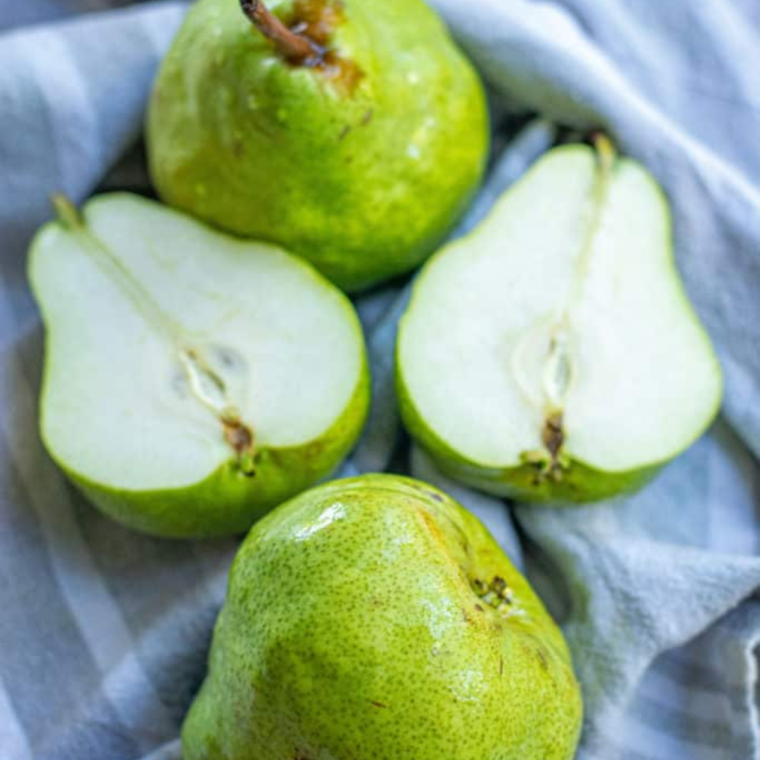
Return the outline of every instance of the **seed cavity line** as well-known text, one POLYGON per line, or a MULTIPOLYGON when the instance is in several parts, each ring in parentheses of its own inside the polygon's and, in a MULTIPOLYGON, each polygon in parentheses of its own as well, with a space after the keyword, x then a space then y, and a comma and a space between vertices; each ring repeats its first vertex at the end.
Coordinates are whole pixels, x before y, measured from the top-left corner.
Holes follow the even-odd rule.
MULTIPOLYGON (((544 422, 541 433, 542 450, 525 451, 521 456, 522 461, 536 468, 536 484, 549 479, 555 482, 561 481, 564 472, 570 465, 569 457, 563 451, 566 438, 564 427, 564 411, 575 374, 572 355, 573 335, 571 325, 571 311, 580 299, 588 276, 591 258, 608 196, 617 154, 611 141, 604 134, 597 134, 594 139, 597 158, 597 169, 593 192, 593 208, 574 275, 569 295, 561 311, 553 318, 550 328, 549 346, 541 378, 541 402, 544 422)), ((531 338, 538 324, 532 327, 518 344, 513 355, 513 373, 520 383, 521 374, 516 366, 526 347, 524 343, 531 338)), ((532 389, 522 387, 523 392, 531 403, 537 403, 532 389)))
POLYGON ((192 396, 220 422, 224 440, 236 454, 238 467, 243 474, 250 477, 255 476, 255 460, 256 454, 254 434, 251 426, 242 421, 239 410, 229 397, 227 388, 223 379, 211 366, 205 358, 202 349, 188 341, 184 330, 168 315, 144 289, 133 275, 102 241, 92 234, 86 226, 80 213, 68 198, 60 193, 52 196, 52 202, 61 224, 76 237, 83 249, 108 276, 119 285, 125 295, 148 323, 168 341, 175 353, 177 362, 185 377, 192 396))

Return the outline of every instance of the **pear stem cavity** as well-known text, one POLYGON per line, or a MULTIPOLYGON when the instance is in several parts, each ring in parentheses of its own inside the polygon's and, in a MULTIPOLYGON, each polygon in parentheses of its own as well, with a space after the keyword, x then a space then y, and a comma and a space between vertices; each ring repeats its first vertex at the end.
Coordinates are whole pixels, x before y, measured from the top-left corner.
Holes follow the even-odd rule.
POLYGON ((300 65, 315 66, 323 61, 325 50, 309 38, 290 29, 278 18, 270 12, 261 0, 240 0, 241 9, 246 16, 263 35, 274 43, 281 55, 287 60, 300 65))
POLYGON ((211 412, 221 423, 225 440, 235 452, 238 458, 238 466, 245 475, 253 476, 255 452, 253 430, 240 420, 239 412, 229 399, 224 381, 205 360, 201 351, 186 340, 185 331, 163 311, 132 274, 101 240, 91 233, 75 205, 64 194, 56 194, 50 199, 60 222, 71 234, 75 235, 83 249, 102 268, 112 281, 116 282, 148 324, 161 335, 175 351, 193 397, 211 412))
POLYGON ((226 393, 226 388, 222 379, 210 367, 200 355, 196 349, 190 348, 182 348, 179 352, 179 357, 193 395, 205 406, 222 419, 229 413, 231 408, 226 393))
POLYGON ((545 365, 543 375, 543 391, 549 408, 560 412, 564 408, 571 383, 572 375, 572 363, 569 344, 570 340, 567 326, 563 324, 559 329, 555 330, 551 338, 548 358, 545 365))

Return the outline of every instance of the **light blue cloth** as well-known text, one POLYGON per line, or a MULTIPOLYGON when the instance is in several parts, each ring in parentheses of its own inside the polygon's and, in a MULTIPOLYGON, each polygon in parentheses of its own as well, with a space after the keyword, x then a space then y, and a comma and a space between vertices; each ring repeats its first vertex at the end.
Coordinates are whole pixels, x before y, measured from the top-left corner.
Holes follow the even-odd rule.
MULTIPOLYGON (((746 760, 760 756, 757 703, 760 632, 760 136, 760 10, 748 0, 629 0, 534 2, 526 0, 433 0, 492 86, 498 155, 482 195, 463 225, 474 225, 497 195, 556 139, 556 128, 536 120, 515 137, 509 111, 534 111, 578 129, 602 126, 657 175, 673 201, 678 266, 719 351, 726 378, 725 414, 713 430, 639 494, 616 503, 561 511, 521 506, 509 511, 503 503, 446 482, 419 451, 409 451, 400 431, 391 380, 395 326, 407 292, 377 292, 358 302, 371 348, 376 398, 368 431, 342 473, 393 468, 438 482, 483 518, 511 555, 522 565, 564 626, 584 690, 587 712, 579 758, 599 760, 746 760)), ((38 443, 36 406, 43 343, 39 320, 25 282, 25 250, 34 228, 49 216, 47 195, 61 189, 79 201, 95 189, 140 133, 143 106, 157 62, 181 20, 183 6, 168 2, 0 34, 0 757, 15 760, 162 760, 179 757, 178 726, 204 671, 205 652, 236 542, 168 542, 136 535, 99 516, 65 481, 38 443)), ((102 0, 0 0, 0 25, 11 27, 110 5, 102 0)), ((139 152, 110 175, 106 187, 146 188, 139 152)))

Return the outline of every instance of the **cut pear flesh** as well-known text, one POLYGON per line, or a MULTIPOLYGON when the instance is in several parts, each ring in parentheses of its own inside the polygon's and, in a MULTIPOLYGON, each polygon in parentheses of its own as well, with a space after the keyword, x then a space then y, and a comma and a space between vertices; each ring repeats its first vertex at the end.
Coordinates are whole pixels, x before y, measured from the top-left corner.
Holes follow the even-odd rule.
POLYGON ((684 293, 672 257, 669 209, 661 190, 644 169, 630 160, 617 158, 604 141, 597 152, 583 145, 554 149, 500 199, 485 222, 468 237, 450 245, 434 257, 421 273, 400 329, 398 347, 399 383, 411 411, 406 417, 413 434, 424 428, 423 441, 475 467, 509 469, 528 463, 540 468, 540 476, 560 479, 572 460, 605 472, 622 473, 663 463, 688 446, 706 427, 715 414, 721 395, 721 376, 712 348, 684 293))
POLYGON ((64 203, 64 221, 43 228, 33 246, 29 274, 48 329, 42 412, 42 436, 55 459, 85 480, 117 490, 145 491, 180 488, 198 483, 232 459, 241 476, 256 477, 256 455, 260 450, 297 447, 318 440, 344 414, 362 381, 365 359, 361 329, 350 302, 308 265, 273 246, 239 241, 211 230, 156 203, 128 195, 110 195, 88 203, 80 220, 64 203))

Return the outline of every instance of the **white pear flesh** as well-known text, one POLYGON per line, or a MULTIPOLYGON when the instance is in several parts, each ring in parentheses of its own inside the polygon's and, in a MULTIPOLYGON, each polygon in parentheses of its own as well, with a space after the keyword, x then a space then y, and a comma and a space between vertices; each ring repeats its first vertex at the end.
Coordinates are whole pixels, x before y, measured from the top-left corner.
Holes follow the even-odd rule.
MULTIPOLYGON (((599 155, 584 145, 555 148, 499 200, 484 223, 469 236, 445 247, 423 268, 400 328, 397 351, 399 384, 416 418, 408 421, 413 434, 423 425, 439 447, 468 463, 468 469, 507 470, 538 459, 552 459, 545 438, 547 418, 553 414, 562 422, 561 456, 605 473, 627 473, 661 464, 681 452, 702 433, 716 413, 721 397, 721 373, 708 339, 683 291, 671 250, 671 225, 668 203, 656 182, 640 165, 628 159, 599 155)), ((561 478, 560 466, 552 477, 561 478)))
MULTIPOLYGON (((206 479, 237 455, 223 420, 233 416, 251 437, 252 450, 291 449, 318 441, 346 414, 366 378, 365 353, 361 328, 350 301, 306 263, 271 245, 241 241, 214 231, 181 214, 136 196, 113 194, 89 202, 83 211, 82 230, 55 222, 42 229, 31 248, 30 278, 48 330, 41 421, 43 439, 56 461, 90 483, 119 491, 162 491, 189 487, 206 479)), ((361 400, 343 434, 355 438, 366 410, 366 399, 361 400)))

